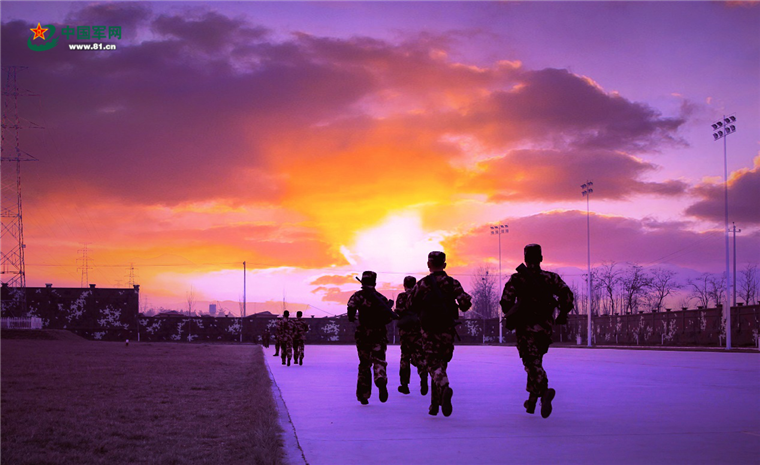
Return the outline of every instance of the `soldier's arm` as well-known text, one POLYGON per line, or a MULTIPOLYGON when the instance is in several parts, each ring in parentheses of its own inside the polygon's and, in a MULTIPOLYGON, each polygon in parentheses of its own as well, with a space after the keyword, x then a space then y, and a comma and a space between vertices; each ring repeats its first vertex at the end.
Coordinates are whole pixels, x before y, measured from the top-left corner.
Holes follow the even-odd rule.
POLYGON ((557 303, 559 307, 560 314, 564 314, 566 315, 573 310, 574 299, 573 292, 558 275, 555 274, 554 293, 557 297, 557 303))
POLYGON ((420 313, 421 291, 421 284, 423 281, 422 279, 415 284, 415 285, 407 294, 406 300, 407 298, 406 308, 419 315, 420 313))
POLYGON ((516 297, 516 291, 513 279, 514 275, 507 281, 505 285, 502 296, 500 300, 500 304, 502 309, 502 312, 506 314, 515 305, 516 297))
POLYGON ((396 305, 394 311, 398 314, 402 313, 405 309, 407 302, 407 297, 408 297, 406 292, 402 292, 397 296, 396 301, 396 305))
POLYGON ((354 322, 355 320, 359 302, 358 293, 352 295, 347 304, 347 308, 348 318, 350 322, 354 322))
POLYGON ((463 312, 467 311, 471 308, 472 304, 472 297, 465 292, 458 280, 453 279, 454 289, 454 294, 457 301, 459 305, 459 309, 463 312))

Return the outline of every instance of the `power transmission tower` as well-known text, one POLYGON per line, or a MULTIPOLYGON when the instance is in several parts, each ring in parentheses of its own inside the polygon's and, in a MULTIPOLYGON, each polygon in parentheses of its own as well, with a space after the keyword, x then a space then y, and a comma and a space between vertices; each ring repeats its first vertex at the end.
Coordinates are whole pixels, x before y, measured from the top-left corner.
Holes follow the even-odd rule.
POLYGON ((2 193, 0 201, 2 222, 0 272, 4 286, 15 288, 11 298, 2 299, 2 315, 27 316, 25 261, 25 246, 23 232, 21 176, 21 162, 37 160, 21 149, 20 129, 33 129, 41 127, 27 120, 22 121, 19 111, 19 97, 37 95, 25 90, 20 90, 17 83, 17 73, 27 67, 6 66, 2 67, 4 81, 2 92, 2 135, 0 160, 5 163, 0 164, 0 175, 2 187, 2 193))
POLYGON ((25 313, 25 290, 26 285, 25 272, 25 246, 23 233, 21 165, 26 161, 37 161, 37 159, 21 149, 20 129, 42 129, 42 127, 21 118, 19 111, 19 97, 39 95, 18 88, 17 73, 27 67, 13 66, 4 66, 2 69, 5 80, 3 87, 2 130, 1 160, 3 169, 0 175, 2 179, 2 236, 2 256, 0 270, 3 276, 2 281, 9 286, 22 289, 23 298, 22 309, 25 313))
POLYGON ((134 264, 130 263, 129 273, 128 280, 128 287, 133 288, 135 285, 135 275, 134 264))
POLYGON ((88 270, 93 269, 89 264, 88 247, 87 247, 89 243, 85 243, 83 249, 78 250, 82 257, 77 259, 77 263, 82 265, 77 267, 78 272, 81 270, 81 280, 80 287, 85 288, 89 283, 89 279, 88 270))

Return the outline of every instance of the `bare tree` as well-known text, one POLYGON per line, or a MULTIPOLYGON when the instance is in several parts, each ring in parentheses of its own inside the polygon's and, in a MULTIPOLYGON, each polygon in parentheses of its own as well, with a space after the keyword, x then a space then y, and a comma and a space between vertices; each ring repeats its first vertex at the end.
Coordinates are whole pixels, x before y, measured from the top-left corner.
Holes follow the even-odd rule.
POLYGON ((616 314, 615 297, 621 282, 621 270, 616 268, 616 262, 604 262, 600 267, 595 268, 594 281, 599 284, 600 289, 606 298, 602 302, 607 314, 616 314))
POLYGON ((709 280, 709 284, 708 289, 709 298, 714 302, 716 307, 724 303, 726 294, 726 280, 725 273, 719 276, 712 275, 709 280))
POLYGON ((711 274, 707 273, 704 273, 695 279, 688 279, 687 283, 691 290, 691 297, 697 301, 698 306, 705 308, 709 307, 711 297, 710 294, 710 282, 712 278, 711 274))
POLYGON ((759 282, 758 273, 758 265, 748 263, 743 271, 741 271, 741 281, 738 286, 741 297, 744 299, 745 305, 751 305, 757 303, 759 282))
POLYGON ((624 305, 626 310, 632 313, 636 313, 641 299, 645 294, 651 283, 651 279, 640 264, 628 264, 628 266, 621 275, 620 282, 622 292, 624 299, 624 305))
POLYGON ((472 312, 464 313, 471 318, 491 318, 498 317, 498 313, 500 308, 498 303, 501 297, 500 290, 497 291, 497 275, 491 272, 491 268, 484 266, 480 266, 475 272, 471 282, 473 302, 472 312))
MULTIPOLYGON (((598 268, 592 268, 591 273, 592 285, 590 302, 591 311, 592 315, 599 315, 602 307, 602 286, 598 277, 598 268)), ((575 305, 580 314, 588 314, 588 310, 589 296, 587 295, 589 290, 588 285, 588 274, 583 272, 583 287, 579 295, 574 294, 575 298, 575 305)))
POLYGON ((585 305, 585 296, 578 287, 577 283, 573 281, 573 282, 569 283, 568 286, 573 294, 575 302, 574 303, 574 307, 571 312, 571 314, 579 314, 579 309, 584 308, 583 305, 585 305))
POLYGON ((688 309, 691 304, 693 297, 689 295, 683 295, 679 300, 679 307, 682 309, 688 309))
POLYGON ((683 288, 683 286, 675 280, 676 273, 673 271, 658 267, 651 270, 650 273, 650 292, 652 308, 658 311, 661 311, 663 302, 665 298, 672 294, 673 291, 683 288))
POLYGON ((186 299, 188 306, 188 316, 192 316, 193 311, 196 300, 196 299, 193 286, 191 285, 189 290, 187 291, 186 295, 186 299))

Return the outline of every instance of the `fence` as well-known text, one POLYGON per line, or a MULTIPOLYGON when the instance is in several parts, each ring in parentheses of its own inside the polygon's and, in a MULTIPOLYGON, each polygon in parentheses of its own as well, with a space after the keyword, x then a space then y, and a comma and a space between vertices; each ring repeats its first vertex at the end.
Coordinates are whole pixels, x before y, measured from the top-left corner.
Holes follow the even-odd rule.
POLYGON ((42 319, 34 317, 10 317, 6 318, 1 318, 1 329, 42 329, 42 319))

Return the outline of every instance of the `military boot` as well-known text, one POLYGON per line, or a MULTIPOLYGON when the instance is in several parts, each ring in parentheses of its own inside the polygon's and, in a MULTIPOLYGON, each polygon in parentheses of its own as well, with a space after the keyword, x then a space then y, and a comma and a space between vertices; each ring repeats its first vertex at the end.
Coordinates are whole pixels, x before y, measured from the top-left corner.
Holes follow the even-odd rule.
POLYGON ((544 418, 548 418, 552 412, 552 406, 551 402, 555 396, 556 392, 553 388, 547 388, 544 392, 541 398, 541 416, 544 418))
POLYGON ((439 408, 438 404, 432 402, 429 408, 429 415, 433 416, 437 416, 438 412, 439 412, 439 408))
POLYGON ((538 401, 538 396, 532 394, 528 397, 530 398, 524 402, 524 406, 526 410, 526 412, 530 414, 534 414, 537 401, 538 401))
POLYGON ((379 400, 383 403, 385 403, 388 399, 387 380, 379 380, 377 384, 377 386, 379 390, 379 400))
POLYGON ((424 377, 421 377, 420 382, 420 391, 423 396, 427 394, 429 389, 428 384, 428 379, 426 374, 424 377))
POLYGON ((401 393, 406 394, 410 394, 410 391, 408 385, 402 385, 398 387, 398 391, 401 393))
POLYGON ((453 390, 449 387, 447 387, 443 395, 443 403, 441 407, 442 412, 444 416, 448 417, 452 414, 453 408, 451 401, 453 394, 453 390))

